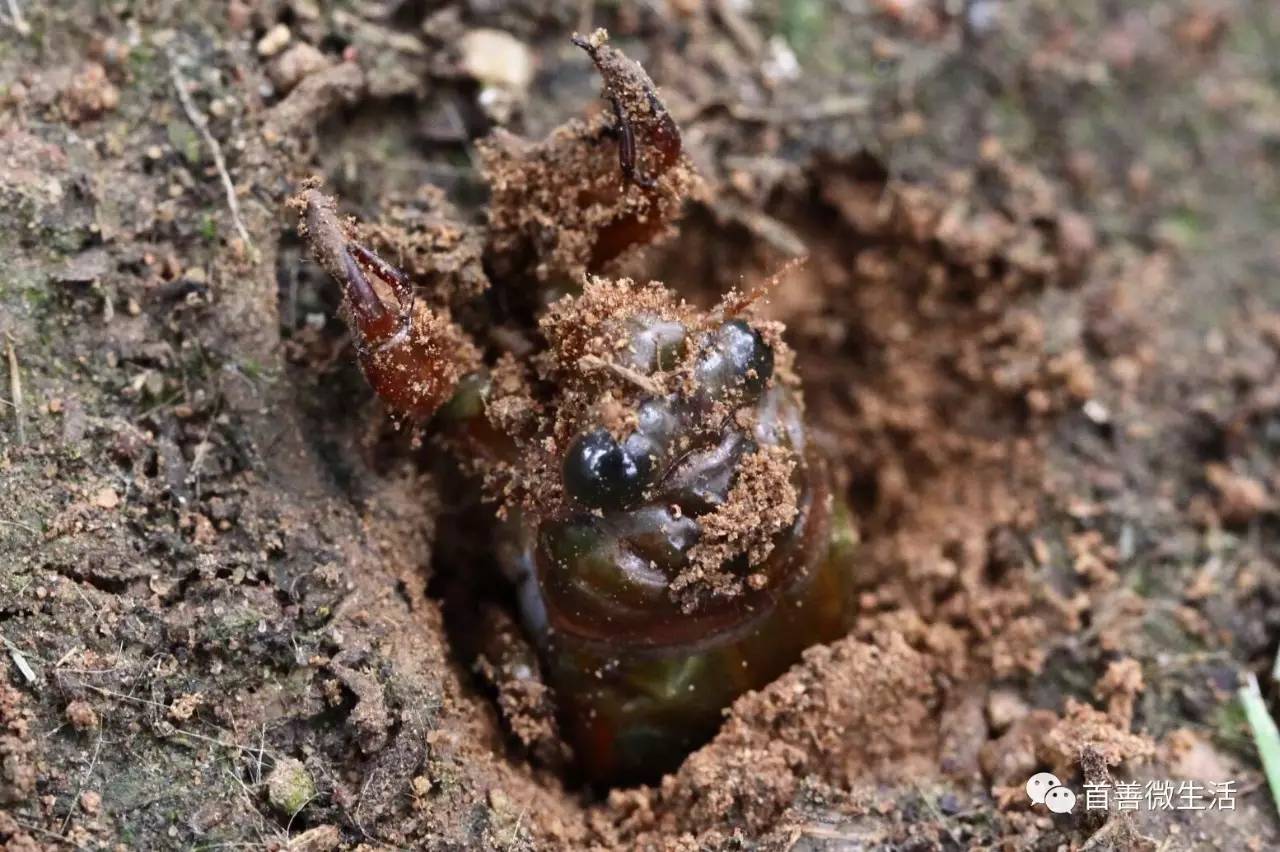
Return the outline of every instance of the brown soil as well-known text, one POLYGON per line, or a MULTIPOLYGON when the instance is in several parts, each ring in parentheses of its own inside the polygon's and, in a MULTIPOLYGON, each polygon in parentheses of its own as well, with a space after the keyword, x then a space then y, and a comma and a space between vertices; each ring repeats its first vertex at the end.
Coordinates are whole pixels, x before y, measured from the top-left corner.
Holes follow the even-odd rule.
MULTIPOLYGON (((12 848, 888 849, 1271 848, 1280 829, 1233 691, 1246 670, 1268 679, 1280 633, 1276 449, 1280 409, 1280 170, 1280 14, 1268 0, 1169 3, 917 2, 735 4, 171 2, 15 2, 0 13, 0 375, 0 843, 12 848), (704 185, 669 241, 616 271, 661 280, 700 307, 764 284, 798 254, 761 309, 785 325, 813 431, 857 517, 862 615, 852 636, 812 650, 776 683, 735 703, 716 739, 655 786, 595 792, 566 783, 545 694, 516 678, 511 646, 496 640, 473 667, 477 624, 501 638, 510 619, 451 610, 447 582, 488 558, 475 484, 441 446, 390 424, 358 372, 333 283, 306 256, 287 200, 319 174, 378 248, 408 268, 447 269, 430 294, 486 348, 523 352, 519 328, 468 307, 485 282, 476 234, 431 227, 448 218, 479 222, 486 205, 476 146, 498 116, 530 139, 591 110, 607 117, 590 64, 566 36, 599 25, 646 67, 684 131, 686 153, 704 185), (1106 779, 1237 780, 1237 810, 1051 814, 1028 805, 1021 785, 1043 769, 1079 785, 1106 779), (532 87, 474 80, 463 34, 501 28, 537 67, 532 87)), ((556 275, 583 261, 567 242, 556 275)))

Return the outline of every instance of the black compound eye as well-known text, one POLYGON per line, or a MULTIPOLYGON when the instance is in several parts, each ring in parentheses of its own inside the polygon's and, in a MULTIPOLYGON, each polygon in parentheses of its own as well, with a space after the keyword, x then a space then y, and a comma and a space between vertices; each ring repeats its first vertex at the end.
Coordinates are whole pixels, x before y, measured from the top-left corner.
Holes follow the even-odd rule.
POLYGON ((773 374, 774 364, 774 353, 761 334, 743 320, 732 320, 721 325, 714 333, 696 369, 698 383, 713 397, 720 397, 730 389, 739 388, 753 397, 762 391, 773 374))
POLYGON ((585 506, 602 509, 614 509, 625 508, 640 499, 652 473, 652 460, 648 454, 632 451, 622 445, 604 428, 598 428, 577 437, 567 452, 563 466, 563 483, 569 495, 585 506))

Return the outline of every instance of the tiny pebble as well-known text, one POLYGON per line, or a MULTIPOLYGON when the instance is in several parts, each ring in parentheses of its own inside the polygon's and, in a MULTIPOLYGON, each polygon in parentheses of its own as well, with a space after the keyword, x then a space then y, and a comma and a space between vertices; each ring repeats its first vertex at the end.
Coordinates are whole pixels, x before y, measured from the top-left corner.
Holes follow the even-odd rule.
POLYGON ((113 509, 119 505, 119 498, 113 488, 106 487, 94 494, 91 500, 92 504, 101 508, 108 509, 113 509))
POLYGON ((1096 399, 1090 399, 1083 405, 1083 412, 1093 423, 1100 425, 1104 425, 1108 423, 1110 419, 1110 414, 1106 406, 1096 399))
POLYGON ((481 83, 513 92, 521 92, 526 89, 532 80, 534 71, 533 58, 528 46, 510 34, 500 30, 482 28, 469 31, 460 41, 459 46, 461 52, 463 69, 481 83))
POLYGON ((277 89, 281 92, 287 92, 293 89, 302 79, 327 67, 330 61, 318 50, 310 44, 299 43, 294 45, 275 59, 268 69, 268 74, 277 89))
POLYGON ((85 813, 91 815, 95 815, 100 811, 102 799, 100 794, 94 791, 88 790, 82 793, 80 797, 80 806, 85 813))
POLYGON ((277 24, 262 37, 257 44, 257 51, 260 56, 267 57, 274 56, 286 47, 292 38, 290 29, 285 24, 277 24))

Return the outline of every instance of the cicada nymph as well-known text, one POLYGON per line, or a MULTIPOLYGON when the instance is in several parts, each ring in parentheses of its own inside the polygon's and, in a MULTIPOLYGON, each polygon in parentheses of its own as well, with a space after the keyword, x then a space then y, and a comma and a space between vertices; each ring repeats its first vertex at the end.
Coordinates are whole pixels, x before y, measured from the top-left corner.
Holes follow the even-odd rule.
POLYGON ((394 413, 440 430, 485 480, 501 519, 495 549, 519 601, 520 615, 556 701, 561 729, 587 778, 609 784, 653 780, 713 734, 726 707, 743 692, 764 686, 795 662, 806 647, 843 636, 854 618, 853 523, 834 493, 823 457, 807 438, 800 385, 779 324, 759 318, 752 300, 732 293, 710 311, 697 310, 662 285, 600 276, 613 262, 665 234, 695 179, 681 148, 680 133, 646 73, 597 34, 576 40, 602 72, 609 109, 591 121, 572 121, 535 144, 501 133, 482 143, 484 170, 492 188, 488 222, 477 241, 492 287, 545 287, 544 308, 528 335, 539 344, 536 352, 486 352, 445 312, 418 299, 420 282, 363 245, 357 227, 338 218, 332 201, 312 187, 300 196, 304 228, 320 264, 342 285, 360 364, 376 392, 394 413))

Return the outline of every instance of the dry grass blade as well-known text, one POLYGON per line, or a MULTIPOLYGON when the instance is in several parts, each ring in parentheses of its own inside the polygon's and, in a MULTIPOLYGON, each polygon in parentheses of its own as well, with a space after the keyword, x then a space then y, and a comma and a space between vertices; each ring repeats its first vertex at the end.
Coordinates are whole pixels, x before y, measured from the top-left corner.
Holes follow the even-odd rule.
POLYGON ((6 349, 10 381, 10 389, 11 403, 14 413, 17 439, 20 444, 25 442, 26 438, 23 390, 17 352, 11 336, 6 335, 6 349))
POLYGON ((235 188, 229 174, 220 144, 208 129, 207 119, 199 110, 192 99, 186 83, 179 72, 175 58, 169 54, 169 64, 170 76, 182 108, 188 119, 196 129, 209 149, 225 191, 226 199, 236 231, 248 250, 253 252, 253 243, 242 220, 235 188))
POLYGON ((21 36, 28 36, 31 32, 31 28, 25 19, 17 0, 7 0, 7 7, 15 29, 21 36))
POLYGON ((38 677, 27 661, 24 654, 9 640, 0 634, 0 644, 3 644, 9 652, 13 662, 28 684, 34 685, 38 682, 38 677))

